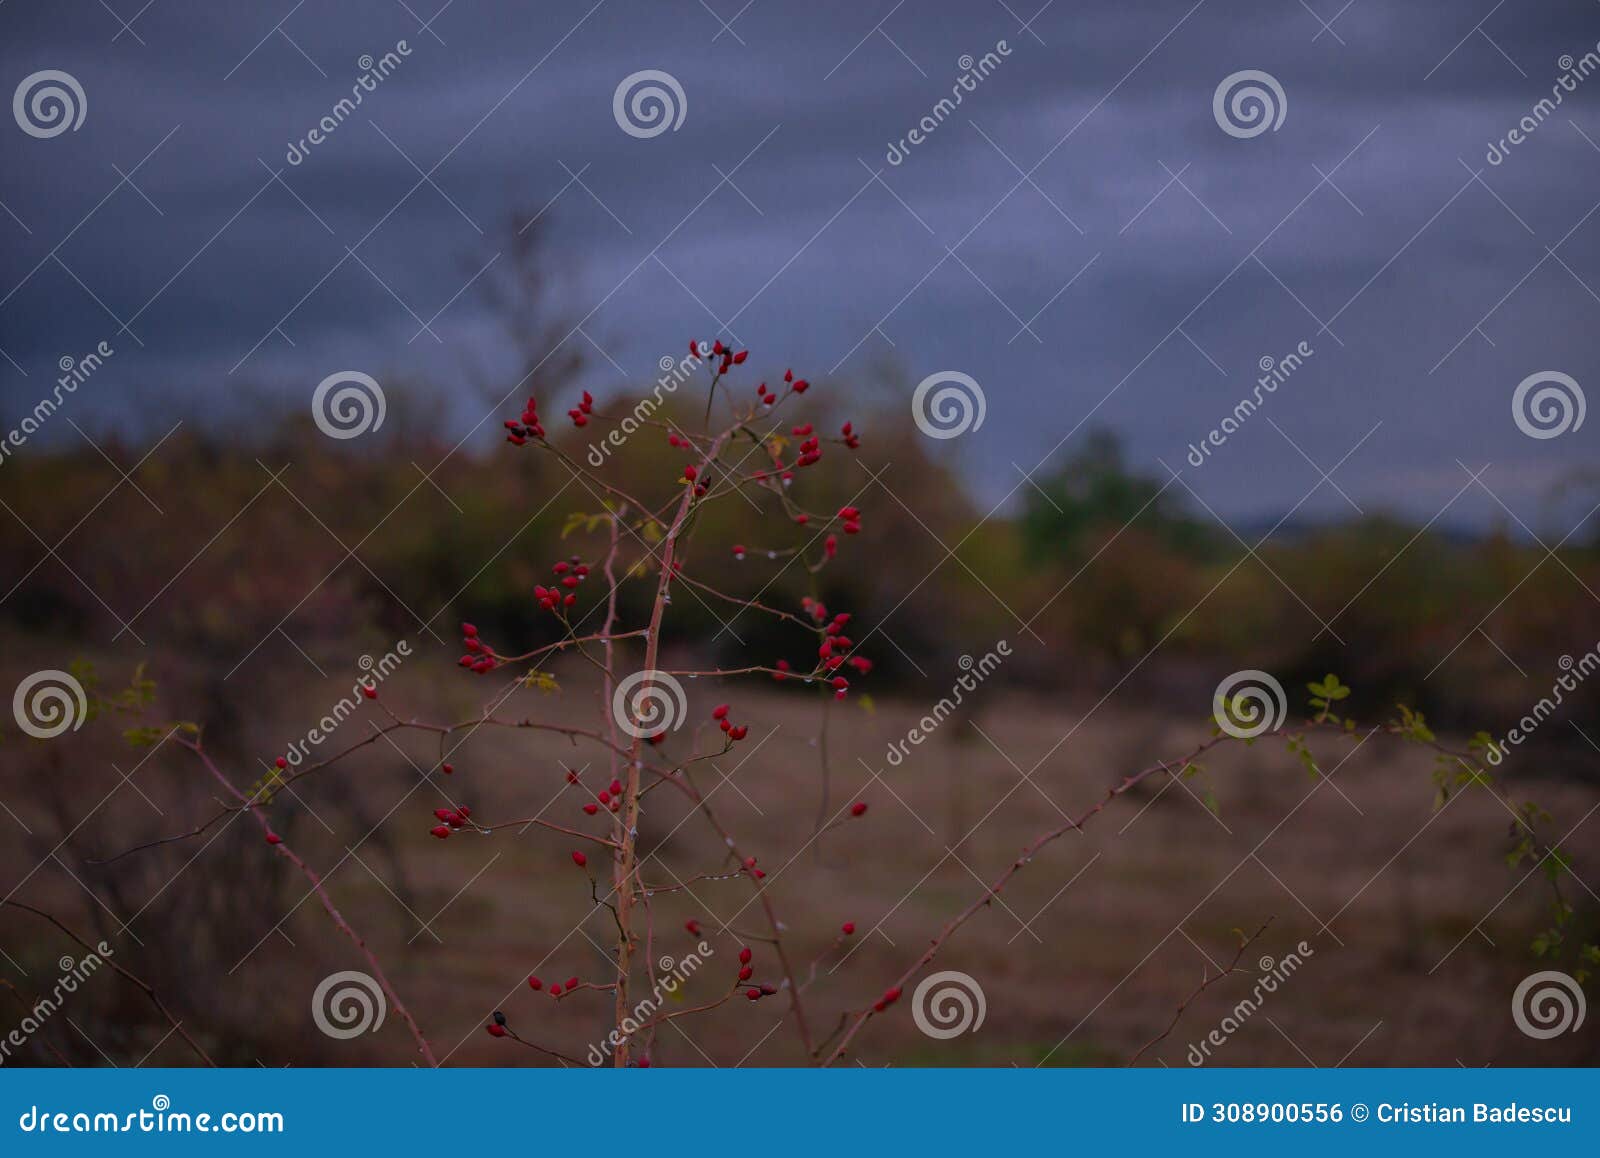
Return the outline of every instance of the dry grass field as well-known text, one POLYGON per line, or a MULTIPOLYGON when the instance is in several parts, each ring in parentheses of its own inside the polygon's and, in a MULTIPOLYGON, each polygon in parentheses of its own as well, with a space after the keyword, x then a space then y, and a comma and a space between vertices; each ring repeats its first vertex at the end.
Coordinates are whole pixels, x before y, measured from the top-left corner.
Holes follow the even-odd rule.
MULTIPOLYGON (((907 1001, 870 1023, 851 1052, 860 1065, 1121 1065, 1158 1037, 1208 973, 1233 959, 1239 935, 1271 922, 1232 973, 1200 992, 1139 1064, 1186 1065, 1185 1054, 1252 990, 1262 957, 1280 959, 1305 940, 1312 953, 1211 1058, 1215 1065, 1547 1065, 1600 1061, 1595 1027, 1548 1042, 1522 1036, 1510 1018, 1511 991, 1537 966, 1527 942, 1544 923, 1548 886, 1503 864, 1511 815, 1489 792, 1467 792, 1436 811, 1426 755, 1380 735, 1363 744, 1333 736, 1316 742, 1325 778, 1313 778, 1274 740, 1208 753, 1202 775, 1181 782, 1158 775, 1044 849, 994 902, 956 933, 934 966, 968 972, 984 990, 988 1014, 978 1032, 936 1041, 914 1027, 907 1001)), ((1205 697, 1186 717, 1114 699, 1097 711, 994 687, 979 690, 971 718, 951 721, 895 767, 883 756, 931 705, 912 698, 832 706, 827 736, 833 810, 860 798, 871 810, 812 840, 821 795, 816 700, 785 689, 733 695, 751 740, 694 772, 719 818, 759 860, 801 974, 810 1018, 826 1034, 843 1011, 868 1005, 1033 837, 1084 811, 1124 774, 1185 753, 1207 734, 1205 697), (858 928, 841 949, 832 947, 843 921, 858 928)), ((377 741, 277 799, 272 820, 325 876, 335 901, 371 944, 448 1064, 549 1064, 549 1059, 481 1032, 497 1007, 522 1035, 578 1057, 609 1028, 610 996, 585 992, 558 1003, 524 985, 525 976, 606 978, 613 927, 568 857, 572 839, 539 827, 433 840, 434 807, 465 804, 487 825, 534 816, 599 832, 563 768, 585 769, 585 751, 539 734, 481 727, 452 756, 453 776, 422 776, 438 759, 437 738, 412 732, 377 741)), ((415 1050, 397 1017, 360 1041, 334 1041, 312 1031, 305 1015, 311 989, 329 972, 362 964, 288 865, 268 855, 257 828, 234 817, 195 837, 97 866, 93 860, 191 827, 217 812, 216 787, 190 756, 169 745, 147 754, 119 746, 105 720, 60 745, 12 741, 0 753, 0 799, 12 815, 0 862, 6 891, 115 946, 118 962, 151 983, 220 1062, 274 1065, 409 1064, 415 1050), (59 834, 104 797, 94 814, 55 849, 59 834)), ((683 922, 699 919, 716 953, 684 989, 685 1004, 714 1000, 731 982, 739 939, 718 929, 762 930, 748 878, 680 883, 723 866, 719 838, 664 791, 647 794, 640 832, 653 899, 652 958, 679 957, 694 946, 683 922)), ((188 1064, 193 1058, 130 985, 98 978, 33 1045, 34 1059, 188 1064)), ((740 1000, 659 1031, 656 1065, 802 1065, 782 1000, 740 1000)), ((326 711, 349 682, 332 671, 327 679, 274 681, 298 691, 259 696, 237 720, 220 708, 208 742, 241 785, 326 711)), ((425 652, 384 684, 383 703, 404 717, 471 719, 486 685, 454 676, 425 652)), ((1593 786, 1521 778, 1512 787, 1550 810, 1581 882, 1600 882, 1593 786)), ((74 947, 35 916, 0 911, 0 941, 25 999, 74 947)), ((520 691, 499 714, 571 721, 594 714, 594 690, 574 667, 557 695, 520 691)), ((690 723, 667 743, 681 752, 721 692, 690 682, 690 723)), ((175 707, 216 677, 188 672, 162 695, 175 707)), ((371 729, 366 710, 328 742, 340 748, 371 729)), ((757 942, 757 980, 777 980, 770 951, 757 942)), ((1569 881, 1584 920, 1593 920, 1593 895, 1569 881)), ((598 788, 611 776, 596 764, 583 777, 598 788)))

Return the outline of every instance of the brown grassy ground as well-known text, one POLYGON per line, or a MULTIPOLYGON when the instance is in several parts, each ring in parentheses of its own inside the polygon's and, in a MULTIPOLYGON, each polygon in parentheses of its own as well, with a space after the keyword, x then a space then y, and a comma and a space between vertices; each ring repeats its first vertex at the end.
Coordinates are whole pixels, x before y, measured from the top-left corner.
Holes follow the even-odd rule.
MULTIPOLYGON (((1184 784, 1158 778, 1048 848, 941 952, 937 966, 971 973, 988 999, 982 1030, 947 1042, 923 1036, 904 1001, 856 1039, 862 1065, 1121 1064, 1161 1032, 1213 962, 1231 959, 1239 930, 1272 924, 1244 954, 1245 969, 1203 992, 1142 1063, 1175 1065, 1253 986, 1256 962, 1308 941, 1314 955, 1214 1056, 1218 1065, 1570 1064, 1600 1061, 1600 1018, 1554 1042, 1527 1039, 1510 1020, 1511 991, 1536 965, 1526 945, 1545 917, 1546 886, 1502 864, 1510 815, 1490 794, 1468 793, 1435 812, 1427 757, 1377 736, 1347 759, 1352 743, 1331 738, 1318 747, 1328 778, 1315 781, 1275 743, 1226 749, 1184 784)), ((1205 702, 1186 719, 1115 700, 1094 712, 991 689, 972 720, 949 724, 896 768, 883 755, 927 707, 911 701, 835 707, 829 729, 833 808, 864 798, 871 812, 811 843, 820 794, 815 701, 797 694, 737 692, 737 717, 752 726, 750 740, 696 775, 722 819, 759 857, 796 958, 820 961, 806 1003, 819 1027, 872 1000, 1033 836, 1080 812, 1125 772, 1183 753, 1205 734, 1205 702), (847 952, 829 948, 844 920, 858 925, 847 952)), ((447 798, 488 823, 532 815, 585 826, 578 789, 563 789, 563 760, 582 768, 586 753, 549 738, 484 728, 453 754, 454 776, 423 783, 436 749, 420 735, 375 744, 276 803, 273 822, 327 875, 338 904, 372 942, 436 1047, 453 1064, 543 1064, 545 1058, 482 1034, 487 1013, 500 1007, 522 1034, 578 1056, 608 1027, 609 998, 588 993, 558 1004, 524 986, 524 977, 604 979, 612 928, 567 856, 573 840, 538 828, 438 842, 426 833, 447 798)), ((330 970, 362 967, 289 866, 270 856, 247 822, 97 868, 89 858, 190 826, 216 810, 213 784, 182 754, 163 748, 133 773, 147 800, 119 780, 141 757, 91 739, 88 731, 56 745, 10 743, 0 753, 0 795, 19 827, 0 853, 0 877, 19 899, 51 909, 97 940, 137 910, 130 937, 111 936, 121 962, 157 986, 217 1058, 239 1064, 407 1064, 415 1055, 397 1017, 359 1042, 330 1041, 308 1024, 309 991, 330 970), (115 787, 50 861, 52 846, 115 787)), ((802 1061, 778 1000, 740 1000, 661 1030, 655 1064, 783 1065, 802 1061)), ((45 1034, 68 1056, 187 1064, 191 1057, 117 980, 96 980, 45 1034)), ((349 678, 333 673, 252 708, 212 738, 243 785, 260 773, 253 761, 309 728, 349 678)), ((761 929, 748 880, 732 878, 656 896, 654 957, 679 957, 692 946, 682 922, 761 929)), ((718 866, 718 840, 663 792, 650 795, 642 829, 650 882, 668 884, 718 866)), ((469 718, 486 685, 446 677, 432 658, 415 660, 384 686, 384 702, 403 714, 469 718)), ((1584 881, 1600 885, 1595 790, 1570 783, 1519 781, 1515 789, 1548 807, 1584 881)), ((73 948, 32 917, 0 913, 1 968, 24 997, 53 979, 55 958, 73 948)), ((559 698, 524 692, 501 713, 592 717, 593 697, 576 674, 559 698)), ((736 938, 712 935, 716 954, 687 989, 693 1003, 719 995, 735 967, 736 938)), ((690 683, 691 721, 724 695, 690 683)), ((777 981, 769 951, 757 945, 758 979, 777 981)), ((1593 922, 1595 898, 1578 885, 1574 897, 1593 922)), ((584 776, 597 789, 611 776, 597 763, 584 776)), ((333 742, 341 746, 367 725, 355 720, 333 742)))

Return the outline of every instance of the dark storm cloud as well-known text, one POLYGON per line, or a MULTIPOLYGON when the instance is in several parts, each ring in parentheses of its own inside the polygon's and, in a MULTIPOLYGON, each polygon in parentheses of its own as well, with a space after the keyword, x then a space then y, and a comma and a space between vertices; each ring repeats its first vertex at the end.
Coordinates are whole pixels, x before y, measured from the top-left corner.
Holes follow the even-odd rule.
MULTIPOLYGON (((1531 521, 1544 486, 1585 457, 1594 425, 1559 440, 1529 440, 1510 421, 1510 391, 1532 371, 1557 368, 1595 384, 1597 253, 1600 142, 1600 80, 1590 80, 1496 167, 1484 153, 1551 91, 1564 53, 1580 57, 1600 40, 1600 6, 1588 3, 1484 4, 1311 0, 1260 3, 830 3, 712 2, 731 31, 698 2, 511 3, 374 0, 269 4, 155 0, 126 31, 97 3, 0 7, 0 65, 9 88, 37 69, 61 68, 81 80, 90 104, 82 130, 39 141, 5 126, 0 221, 0 348, 21 367, 0 366, 4 417, 32 408, 59 358, 109 338, 119 349, 96 419, 129 422, 155 396, 196 420, 253 382, 298 406, 324 374, 349 366, 451 381, 477 367, 516 376, 466 279, 500 247, 503 223, 544 205, 555 259, 581 275, 570 311, 631 376, 653 376, 656 357, 727 323, 763 364, 789 362, 850 382, 891 356, 909 384, 938 369, 962 369, 982 382, 990 408, 984 428, 948 445, 992 503, 1095 424, 1116 427, 1141 465, 1169 464, 1226 517, 1288 510, 1352 447, 1335 479, 1356 502, 1432 517, 1467 479, 1456 462, 1497 464, 1484 479, 1531 521), (677 77, 689 103, 680 131, 637 141, 613 122, 611 94, 624 75, 651 67, 677 77), (1211 115, 1217 82, 1242 68, 1269 71, 1288 94, 1283 128, 1247 141, 1225 135, 1211 115), (1183 459, 1252 386, 1258 359, 1306 341, 1316 353, 1201 469, 1183 459), (294 166, 284 156, 352 87, 363 53, 380 56, 404 38, 410 54, 357 111, 294 166), (980 57, 1004 39, 1010 54, 900 165, 884 156, 952 88, 964 53, 980 57)), ((1494 501, 1475 491, 1450 508, 1450 521, 1495 514, 1494 501)), ((450 418, 459 437, 485 417, 482 402, 461 398, 450 418)), ((619 372, 574 333, 594 360, 593 383, 614 388, 619 372)), ((1351 510, 1325 485, 1301 513, 1351 510)))

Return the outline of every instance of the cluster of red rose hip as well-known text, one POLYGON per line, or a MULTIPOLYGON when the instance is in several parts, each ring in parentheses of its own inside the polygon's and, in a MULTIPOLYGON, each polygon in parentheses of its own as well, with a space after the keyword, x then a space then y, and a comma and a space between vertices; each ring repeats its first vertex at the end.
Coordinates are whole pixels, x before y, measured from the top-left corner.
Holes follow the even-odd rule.
MULTIPOLYGON (((821 674, 837 699, 845 699, 850 683, 840 670, 847 665, 863 676, 872 670, 872 660, 850 654, 855 645, 845 630, 852 617, 848 612, 832 614, 819 599, 802 598, 801 609, 823 632, 815 671, 821 674)), ((823 457, 822 440, 811 423, 795 424, 788 433, 799 441, 796 457, 787 465, 777 460, 772 470, 756 470, 748 477, 757 483, 791 484, 797 469, 812 466, 823 457)), ((535 596, 541 607, 560 616, 576 602, 576 589, 590 571, 576 556, 555 565, 556 581, 550 586, 535 586, 535 596)), ((688 347, 693 358, 708 360, 714 384, 748 357, 748 350, 735 350, 718 340, 708 345, 692 339, 688 347)), ((461 666, 480 672, 493 670, 501 661, 470 624, 464 624, 463 635, 467 653, 460 658, 461 666)), ((546 437, 532 396, 518 420, 505 422, 508 441, 519 446, 546 437)), ((836 558, 839 540, 832 527, 847 535, 860 534, 862 514, 856 506, 843 506, 829 522, 823 548, 826 559, 836 558)), ((616 779, 580 806, 586 815, 596 816, 603 809, 616 814, 622 805, 623 783, 616 779)), ((805 394, 810 383, 786 369, 782 395, 763 381, 755 389, 762 405, 771 408, 789 394, 805 394)), ((748 735, 748 725, 732 723, 729 704, 719 704, 710 715, 731 743, 748 735)), ((697 498, 709 493, 706 467, 690 462, 682 468, 680 481, 692 487, 697 498)), ((470 813, 464 808, 435 812, 443 823, 433 833, 444 837, 465 824, 470 813)), ((592 396, 584 391, 581 402, 567 413, 576 428, 587 426, 595 405, 592 396)), ((744 947, 739 950, 738 982, 750 982, 754 975, 751 949, 744 947)), ((775 664, 774 679, 813 678, 781 658, 775 664)), ((695 454, 699 449, 692 438, 669 429, 668 445, 695 454)), ((860 438, 848 420, 836 440, 851 450, 860 448, 860 438)), ((743 991, 752 1002, 779 992, 770 984, 752 984, 743 991)), ((899 987, 888 989, 872 1007, 880 1013, 900 997, 899 987)), ((759 880, 766 875, 753 856, 745 858, 739 870, 759 880)), ((581 986, 578 977, 548 988, 554 998, 581 986)), ((498 1013, 486 1031, 499 1038, 507 1035, 504 1016, 498 1013)), ((587 855, 575 849, 570 854, 573 864, 587 873, 587 855)), ((858 800, 847 810, 853 819, 865 815, 868 805, 858 800)), ((701 935, 700 921, 690 918, 684 925, 691 937, 701 935)), ((795 525, 809 525, 812 516, 802 510, 792 516, 795 525)), ((840 940, 855 935, 855 922, 842 924, 840 940)), ((742 544, 731 548, 736 559, 743 560, 748 552, 742 544)), ((528 977, 529 988, 537 991, 544 987, 538 976, 528 977)), ((579 784, 578 773, 567 771, 568 783, 579 784)), ((663 741, 665 733, 646 738, 651 745, 663 741)))
POLYGON ((575 555, 566 560, 557 562, 552 568, 557 577, 554 586, 536 585, 534 589, 535 598, 542 609, 554 612, 558 612, 577 603, 576 589, 588 576, 591 568, 575 555))

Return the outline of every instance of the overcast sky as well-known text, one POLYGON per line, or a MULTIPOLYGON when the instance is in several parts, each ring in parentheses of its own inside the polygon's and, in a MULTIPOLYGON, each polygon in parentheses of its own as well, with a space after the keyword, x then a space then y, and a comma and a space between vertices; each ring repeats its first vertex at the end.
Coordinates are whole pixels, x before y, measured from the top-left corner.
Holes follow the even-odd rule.
MULTIPOLYGON (((993 505, 1100 425, 1120 431, 1141 467, 1181 471, 1186 486, 1228 520, 1390 508, 1455 525, 1505 514, 1462 463, 1535 529, 1570 527, 1543 497, 1562 473, 1594 460, 1600 417, 1554 438, 1529 438, 1513 420, 1512 393, 1528 375, 1553 370, 1600 391, 1600 75, 1578 82, 1497 165, 1485 157, 1600 39, 1600 4, 1589 0, 1056 0, 931 0, 783 3, 778 0, 11 0, 0 8, 0 67, 9 93, 42 69, 68 72, 85 94, 81 127, 41 138, 8 121, 0 135, 0 427, 10 430, 51 386, 58 361, 108 341, 117 353, 74 401, 85 427, 163 428, 261 385, 285 407, 303 407, 328 373, 425 374, 443 386, 487 370, 524 395, 470 278, 500 250, 504 221, 543 211, 597 393, 648 380, 691 333, 747 344, 762 375, 790 365, 847 389, 892 356, 908 409, 916 382, 943 370, 968 374, 984 392, 984 425, 941 444, 993 505), (626 133, 613 114, 618 84, 641 69, 669 73, 682 90, 682 124, 651 137, 626 133), (1281 124, 1251 137, 1229 134, 1213 114, 1218 84, 1243 69, 1269 73, 1283 93, 1281 124), (1252 390, 1261 357, 1286 355, 1304 341, 1314 353, 1200 468, 1185 457, 1252 390), (401 63, 297 165, 285 156, 353 88, 364 65, 405 41, 401 63), (897 165, 885 154, 953 91, 970 56, 999 62, 897 165)), ((457 392, 448 433, 488 449, 500 436, 479 395, 457 392)))

